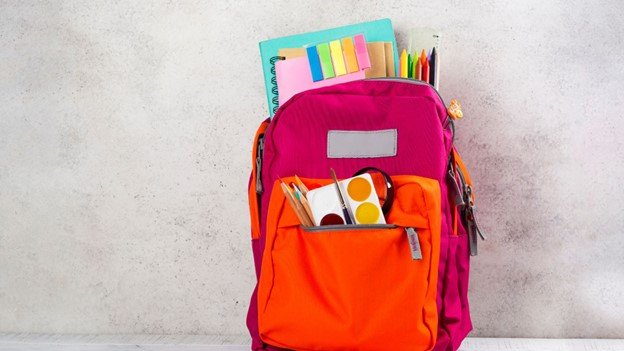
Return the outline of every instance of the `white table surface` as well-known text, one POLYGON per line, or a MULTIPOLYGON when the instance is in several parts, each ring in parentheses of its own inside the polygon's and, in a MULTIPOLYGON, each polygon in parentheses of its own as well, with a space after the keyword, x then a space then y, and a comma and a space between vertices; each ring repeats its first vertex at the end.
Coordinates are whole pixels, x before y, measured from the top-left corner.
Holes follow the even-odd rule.
MULTIPOLYGON (((197 351, 201 350, 220 351, 249 351, 249 339, 245 336, 189 336, 131 335, 73 335, 0 333, 0 350, 6 351, 113 351, 145 350, 150 351, 197 351)), ((602 339, 553 339, 467 338, 463 344, 460 351, 560 351, 564 350, 579 351, 624 351, 624 340, 602 339)))

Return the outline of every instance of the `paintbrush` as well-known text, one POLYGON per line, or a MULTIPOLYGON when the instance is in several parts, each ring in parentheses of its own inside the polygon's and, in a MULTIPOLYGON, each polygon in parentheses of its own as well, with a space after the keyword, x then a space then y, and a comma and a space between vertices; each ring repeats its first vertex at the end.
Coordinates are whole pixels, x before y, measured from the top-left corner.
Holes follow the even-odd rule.
POLYGON ((339 184, 337 179, 336 174, 333 168, 330 168, 331 175, 335 185, 344 217, 345 217, 345 223, 348 224, 353 224, 354 222, 349 212, 345 201, 339 184))

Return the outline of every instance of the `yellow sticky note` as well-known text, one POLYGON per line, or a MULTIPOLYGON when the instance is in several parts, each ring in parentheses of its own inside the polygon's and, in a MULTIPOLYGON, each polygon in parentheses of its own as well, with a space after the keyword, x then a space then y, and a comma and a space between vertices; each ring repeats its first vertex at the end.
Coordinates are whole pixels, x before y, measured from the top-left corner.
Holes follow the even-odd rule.
POLYGON ((335 74, 337 76, 345 75, 347 73, 341 46, 340 40, 334 40, 329 43, 330 48, 331 56, 333 63, 335 74))

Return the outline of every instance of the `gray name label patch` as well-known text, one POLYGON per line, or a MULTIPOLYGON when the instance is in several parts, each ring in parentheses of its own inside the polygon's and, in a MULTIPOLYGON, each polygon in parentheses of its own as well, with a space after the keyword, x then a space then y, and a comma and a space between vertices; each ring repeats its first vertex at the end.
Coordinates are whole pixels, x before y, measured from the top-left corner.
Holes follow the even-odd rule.
POLYGON ((371 158, 396 156, 397 150, 397 129, 386 129, 388 130, 366 131, 332 130, 328 131, 327 148, 327 158, 371 158))

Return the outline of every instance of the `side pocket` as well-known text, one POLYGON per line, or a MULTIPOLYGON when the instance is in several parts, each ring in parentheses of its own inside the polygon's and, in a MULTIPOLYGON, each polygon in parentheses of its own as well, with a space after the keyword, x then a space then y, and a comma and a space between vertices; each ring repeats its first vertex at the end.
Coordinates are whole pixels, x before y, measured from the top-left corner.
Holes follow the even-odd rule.
POLYGON ((477 247, 478 235, 484 238, 474 216, 475 202, 475 197, 472 180, 465 164, 456 149, 453 149, 453 157, 457 171, 461 178, 464 201, 461 212, 463 218, 458 224, 458 232, 456 253, 454 253, 458 295, 459 299, 458 312, 458 322, 451 334, 451 344, 454 350, 458 349, 464 339, 472 329, 472 324, 470 313, 468 294, 470 262, 470 257, 477 254, 477 247))
POLYGON ((262 191, 262 189, 258 187, 259 174, 261 174, 262 156, 262 149, 264 134, 269 124, 269 119, 263 121, 256 132, 252 149, 252 170, 250 176, 248 187, 248 199, 250 215, 251 239, 258 239, 260 236, 260 198, 262 191))

